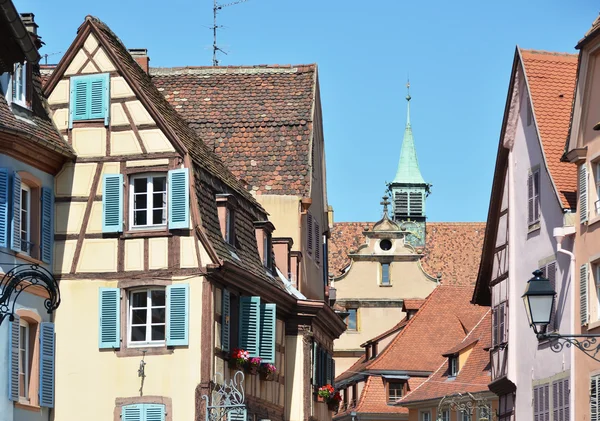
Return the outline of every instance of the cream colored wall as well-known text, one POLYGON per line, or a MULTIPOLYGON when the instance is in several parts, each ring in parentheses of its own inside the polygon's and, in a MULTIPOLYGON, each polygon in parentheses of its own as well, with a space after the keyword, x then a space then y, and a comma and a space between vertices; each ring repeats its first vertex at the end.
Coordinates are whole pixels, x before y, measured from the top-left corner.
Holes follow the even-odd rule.
POLYGON ((288 237, 293 239, 293 243, 292 250, 301 250, 300 227, 300 198, 296 196, 270 195, 256 195, 255 197, 260 204, 265 208, 269 215, 269 220, 275 225, 274 237, 288 237))
POLYGON ((336 355, 335 360, 335 371, 336 369, 335 375, 336 377, 348 370, 358 359, 358 357, 337 357, 336 355))
POLYGON ((285 379, 286 391, 285 408, 284 419, 292 421, 303 420, 309 418, 304 413, 304 397, 306 392, 304 389, 304 381, 302 373, 304 365, 303 338, 299 335, 287 335, 285 338, 287 361, 287 365, 286 369, 288 374, 285 379))
MULTIPOLYGON (((404 317, 405 313, 398 307, 359 307, 357 314, 358 331, 347 331, 338 339, 334 341, 336 350, 361 350, 360 345, 394 326, 404 317)), ((336 370, 337 368, 337 359, 336 361, 336 370)), ((383 350, 380 347, 379 351, 383 350)))
POLYGON ((460 371, 464 367, 467 361, 467 360, 471 353, 475 345, 476 344, 472 344, 460 352, 458 357, 459 369, 460 371))
MULTIPOLYGON (((101 280, 75 280, 61 279, 61 308, 56 314, 56 347, 58 351, 56 357, 56 398, 55 419, 60 420, 76 419, 79 414, 85 414, 88 420, 112 420, 115 407, 115 398, 140 396, 140 379, 137 374, 142 354, 134 357, 117 357, 113 351, 99 351, 98 346, 98 296, 100 287, 117 287, 117 281, 101 280)), ((184 280, 174 280, 174 284, 188 283, 190 287, 189 324, 189 346, 176 348, 171 355, 145 356, 146 374, 143 390, 145 396, 163 396, 171 398, 173 403, 172 415, 174 420, 195 418, 195 390, 200 381, 201 343, 202 277, 196 277, 184 280)))

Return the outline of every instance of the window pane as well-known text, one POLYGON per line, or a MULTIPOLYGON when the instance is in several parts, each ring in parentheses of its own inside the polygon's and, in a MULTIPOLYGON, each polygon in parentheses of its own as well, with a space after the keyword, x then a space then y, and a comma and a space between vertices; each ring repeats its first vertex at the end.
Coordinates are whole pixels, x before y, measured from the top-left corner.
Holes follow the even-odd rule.
POLYGON ((135 179, 134 180, 134 192, 136 193, 147 192, 147 179, 145 178, 137 178, 135 179))
POLYGON ((347 319, 347 326, 348 330, 356 330, 357 326, 357 310, 355 309, 348 309, 349 315, 347 319))
POLYGON ((154 341, 160 340, 164 340, 165 338, 165 325, 155 325, 153 326, 152 327, 152 338, 150 338, 154 341))
POLYGON ((136 210, 139 209, 146 209, 147 207, 147 195, 145 194, 136 194, 134 198, 134 207, 136 210))
POLYGON ((138 310, 132 310, 132 325, 137 325, 146 324, 147 310, 145 309, 140 309, 138 310))
POLYGON ((147 306, 147 292, 145 291, 141 291, 139 292, 133 292, 131 295, 131 304, 134 308, 145 307, 147 306))
POLYGON ((166 177, 162 176, 158 177, 153 177, 153 191, 156 192, 162 192, 166 191, 166 177))
POLYGON ((143 211, 135 211, 134 216, 134 225, 147 225, 147 214, 146 210, 141 210, 143 211))
POLYGON ((153 290, 152 289, 151 294, 152 307, 163 306, 165 305, 165 290, 153 290))
POLYGON ((154 308, 150 311, 152 311, 151 316, 152 314, 152 323, 165 323, 165 308, 154 308))
POLYGON ((153 210, 152 215, 153 213, 153 220, 152 225, 157 225, 164 224, 166 220, 165 216, 165 212, 164 209, 156 209, 158 210, 153 210))
POLYGON ((153 195, 153 208, 158 209, 156 208, 161 208, 165 207, 166 193, 162 192, 156 193, 156 191, 153 195))
POLYGON ((146 327, 145 325, 143 326, 132 326, 131 331, 131 341, 145 341, 146 339, 146 327))

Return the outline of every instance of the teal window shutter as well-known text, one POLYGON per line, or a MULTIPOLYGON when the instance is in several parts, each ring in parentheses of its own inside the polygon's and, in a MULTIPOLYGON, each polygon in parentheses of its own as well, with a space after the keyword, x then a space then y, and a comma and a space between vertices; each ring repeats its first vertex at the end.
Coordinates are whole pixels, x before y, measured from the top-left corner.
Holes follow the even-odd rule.
POLYGON ((332 358, 331 356, 328 352, 326 355, 326 364, 327 362, 326 371, 326 383, 329 384, 333 384, 332 375, 332 358))
POLYGON ((222 311, 221 330, 221 349, 226 352, 229 352, 230 348, 230 330, 231 332, 230 317, 231 312, 230 305, 230 293, 228 289, 223 289, 222 298, 222 311))
POLYGON ((312 371, 312 381, 313 385, 318 385, 318 346, 316 342, 313 342, 313 353, 312 364, 313 362, 312 371))
POLYGON ((167 311, 166 342, 168 346, 184 346, 188 345, 189 291, 189 284, 181 284, 167 286, 167 311))
POLYGON ((144 421, 165 421, 165 406, 161 404, 143 404, 144 421))
POLYGON ((122 232, 123 218, 123 174, 105 174, 103 177, 103 191, 102 202, 103 206, 102 225, 102 230, 104 233, 117 232, 122 232))
POLYGON ((266 303, 261 303, 260 320, 260 357, 262 362, 275 364, 275 349, 276 327, 276 304, 266 303))
POLYGON ((113 349, 120 348, 120 288, 100 288, 99 294, 99 349, 113 349))
POLYGON ((228 409, 227 416, 227 421, 246 421, 247 419, 247 409, 245 408, 230 408, 232 409, 228 409))
POLYGON ((41 256, 43 262, 50 264, 52 260, 53 237, 54 205, 54 197, 52 189, 48 188, 42 188, 42 202, 41 206, 42 210, 41 239, 41 256))
POLYGON ((0 247, 8 247, 9 223, 9 176, 7 168, 0 168, 0 247))
POLYGON ((21 179, 18 173, 15 172, 13 175, 12 208, 12 221, 11 244, 11 249, 20 253, 21 249, 21 179))
POLYGON ((19 401, 19 348, 20 326, 20 319, 18 315, 14 315, 14 320, 10 323, 9 344, 10 355, 9 358, 10 364, 8 372, 8 385, 9 399, 13 401, 19 401))
POLYGON ((106 125, 108 124, 109 110, 109 93, 110 77, 108 73, 101 74, 71 77, 70 97, 71 101, 70 110, 70 118, 69 127, 72 128, 72 122, 80 120, 100 119, 104 119, 106 125))
POLYGON ((143 405, 137 404, 132 405, 126 405, 121 408, 121 421, 143 421, 143 405))
POLYGON ((189 199, 189 168, 170 170, 168 173, 168 225, 169 229, 189 229, 189 210, 190 206, 189 199))
POLYGON ((239 347, 249 352, 250 357, 259 357, 260 323, 260 297, 256 296, 251 297, 243 296, 240 299, 239 324, 239 347))
POLYGON ((54 407, 54 389, 55 353, 55 334, 54 323, 44 322, 40 324, 40 369, 39 392, 39 400, 40 406, 50 408, 54 407))

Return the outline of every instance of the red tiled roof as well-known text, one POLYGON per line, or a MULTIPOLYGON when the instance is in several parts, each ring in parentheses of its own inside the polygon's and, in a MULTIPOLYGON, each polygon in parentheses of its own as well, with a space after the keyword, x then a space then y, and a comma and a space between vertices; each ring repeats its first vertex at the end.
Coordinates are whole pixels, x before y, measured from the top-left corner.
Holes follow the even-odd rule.
POLYGON ((405 317, 398 323, 391 328, 377 336, 371 339, 370 339, 361 345, 361 347, 363 347, 371 343, 377 342, 382 339, 396 332, 402 328, 407 325, 409 320, 405 317))
POLYGON ((567 162, 561 162, 569 130, 578 62, 578 56, 573 54, 557 53, 520 49, 523 64, 533 104, 533 109, 536 123, 539 131, 549 173, 556 187, 563 207, 572 209, 576 209, 577 173, 577 167, 567 162))
POLYGON ((454 379, 448 379, 448 362, 444 360, 433 375, 399 401, 401 405, 421 401, 441 398, 447 395, 470 392, 470 393, 488 391, 487 385, 491 382, 489 359, 489 354, 486 348, 491 340, 491 314, 489 309, 479 322, 468 335, 456 348, 464 349, 472 343, 477 342, 467 359, 463 367, 459 367, 459 372, 454 379))
POLYGON ((405 310, 417 310, 422 306, 425 301, 424 299, 404 299, 403 302, 403 306, 405 310))
POLYGON ((233 173, 247 184, 247 188, 257 194, 274 194, 308 196, 310 188, 311 145, 317 74, 317 65, 298 65, 294 66, 198 67, 172 68, 151 68, 152 80, 168 101, 189 123, 199 136, 221 156, 233 173))
POLYGON ((435 371, 443 360, 442 353, 464 339, 466 335, 477 323, 488 309, 470 304, 472 287, 444 285, 440 285, 429 295, 424 304, 408 324, 392 341, 381 354, 367 366, 368 370, 427 371, 431 372, 435 371))
POLYGON ((583 38, 579 41, 576 47, 577 49, 581 49, 585 43, 586 43, 591 40, 594 36, 600 33, 600 16, 598 16, 594 21, 591 27, 586 33, 583 38))
MULTIPOLYGON (((481 254, 485 229, 485 223, 477 222, 431 222, 426 225, 426 246, 423 253, 422 265, 426 272, 434 277, 441 273, 442 283, 454 285, 473 285, 476 280, 481 254)), ((357 250, 365 241, 363 231, 372 227, 374 223, 364 222, 340 222, 334 223, 329 244, 329 263, 330 271, 337 275, 350 264, 348 254, 357 250)))

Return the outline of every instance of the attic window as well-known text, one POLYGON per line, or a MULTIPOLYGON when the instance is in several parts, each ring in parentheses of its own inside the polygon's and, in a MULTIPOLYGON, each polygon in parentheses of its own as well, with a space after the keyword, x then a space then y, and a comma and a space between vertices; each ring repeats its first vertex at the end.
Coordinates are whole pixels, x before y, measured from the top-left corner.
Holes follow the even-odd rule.
POLYGON ((380 241, 379 245, 382 251, 388 251, 392 248, 392 244, 390 240, 388 239, 384 239, 380 241))
POLYGON ((31 79, 30 74, 31 70, 31 66, 26 63, 15 63, 12 81, 12 102, 24 107, 28 107, 28 94, 31 87, 29 86, 31 79))
POLYGON ((235 218, 237 202, 234 196, 230 194, 217 194, 216 198, 218 214, 221 231, 224 240, 229 244, 234 247, 236 246, 235 235, 235 218))
POLYGON ((456 377, 459 371, 459 365, 458 358, 457 356, 453 356, 449 358, 449 377, 456 377))
POLYGON ((387 399, 388 405, 394 405, 397 401, 397 400, 402 398, 404 394, 404 390, 405 388, 406 382, 402 381, 392 381, 388 383, 388 393, 387 399))
POLYGON ((273 256, 272 233, 275 229, 274 225, 269 220, 259 221, 254 223, 256 237, 259 254, 265 268, 273 272, 273 256))

